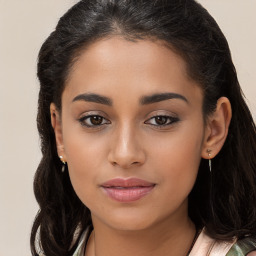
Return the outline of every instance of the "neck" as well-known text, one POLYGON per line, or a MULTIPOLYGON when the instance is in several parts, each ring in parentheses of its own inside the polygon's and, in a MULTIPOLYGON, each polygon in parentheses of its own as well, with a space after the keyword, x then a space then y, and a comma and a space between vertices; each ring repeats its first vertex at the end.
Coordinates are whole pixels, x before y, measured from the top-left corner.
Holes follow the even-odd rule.
POLYGON ((88 243, 86 251, 86 256, 128 256, 170 256, 186 256, 188 253, 193 242, 196 230, 194 225, 188 217, 186 220, 175 222, 177 223, 169 223, 163 222, 147 229, 137 231, 122 231, 113 229, 107 226, 100 226, 96 225, 88 243))

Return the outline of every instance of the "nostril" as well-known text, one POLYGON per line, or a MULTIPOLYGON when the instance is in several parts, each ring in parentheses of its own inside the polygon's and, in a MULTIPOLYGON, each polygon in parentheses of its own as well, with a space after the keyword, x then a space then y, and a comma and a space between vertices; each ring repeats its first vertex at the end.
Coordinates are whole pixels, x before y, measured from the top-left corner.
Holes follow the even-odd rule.
POLYGON ((111 166, 120 166, 124 168, 128 168, 135 165, 140 165, 140 162, 136 161, 133 162, 129 164, 130 163, 119 163, 114 161, 110 163, 113 165, 111 166))
POLYGON ((117 162, 112 162, 112 165, 115 166, 117 165, 117 162))
POLYGON ((108 154, 107 159, 111 165, 116 167, 119 166, 122 168, 126 169, 128 168, 142 165, 145 161, 145 154, 140 147, 139 149, 134 147, 127 147, 127 145, 126 143, 125 147, 118 147, 116 146, 113 150, 112 148, 108 154))

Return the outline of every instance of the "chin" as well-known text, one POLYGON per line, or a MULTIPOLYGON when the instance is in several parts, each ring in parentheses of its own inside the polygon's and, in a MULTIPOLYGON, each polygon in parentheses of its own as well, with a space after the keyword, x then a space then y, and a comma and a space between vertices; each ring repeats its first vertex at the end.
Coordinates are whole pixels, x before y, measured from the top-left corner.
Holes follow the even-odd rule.
POLYGON ((111 211, 111 215, 104 215, 104 217, 93 218, 93 220, 99 221, 104 224, 110 228, 117 230, 124 231, 136 231, 143 230, 147 229, 151 227, 157 222, 157 218, 155 218, 147 212, 143 213, 143 212, 131 210, 125 209, 127 210, 119 211, 111 211))
POLYGON ((144 221, 144 222, 136 220, 124 220, 120 222, 108 223, 108 226, 113 229, 121 231, 138 231, 145 230, 151 227, 152 223, 148 223, 144 221))

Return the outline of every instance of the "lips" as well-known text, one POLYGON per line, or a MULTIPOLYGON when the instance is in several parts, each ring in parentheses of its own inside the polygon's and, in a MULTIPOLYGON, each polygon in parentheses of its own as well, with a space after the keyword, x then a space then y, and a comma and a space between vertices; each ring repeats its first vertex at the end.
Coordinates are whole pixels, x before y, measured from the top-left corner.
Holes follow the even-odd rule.
POLYGON ((131 202, 136 201, 144 197, 150 193, 154 188, 156 184, 143 180, 135 178, 125 179, 117 178, 108 181, 102 184, 101 186, 104 192, 112 199, 119 202, 131 202))

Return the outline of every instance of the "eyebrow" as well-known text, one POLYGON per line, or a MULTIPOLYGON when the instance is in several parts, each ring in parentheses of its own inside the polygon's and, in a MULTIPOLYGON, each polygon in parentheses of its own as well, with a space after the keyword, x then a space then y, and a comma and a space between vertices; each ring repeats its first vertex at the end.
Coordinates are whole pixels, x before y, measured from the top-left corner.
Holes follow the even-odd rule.
MULTIPOLYGON (((139 101, 141 105, 146 105, 155 103, 171 99, 180 99, 188 103, 188 100, 182 95, 175 93, 159 93, 155 94, 147 96, 142 96, 139 101)), ((109 106, 112 106, 113 104, 112 100, 109 98, 108 97, 93 93, 86 93, 78 95, 71 101, 71 102, 80 101, 92 102, 101 104, 109 106)))
POLYGON ((144 96, 140 98, 140 104, 145 105, 159 102, 171 99, 180 99, 186 102, 187 103, 189 103, 187 99, 182 95, 175 93, 158 93, 160 94, 155 94, 147 96, 144 96))
POLYGON ((108 106, 112 106, 112 104, 113 104, 111 99, 107 97, 92 93, 84 93, 86 94, 81 94, 76 96, 72 101, 72 102, 79 101, 93 102, 106 105, 108 106))

